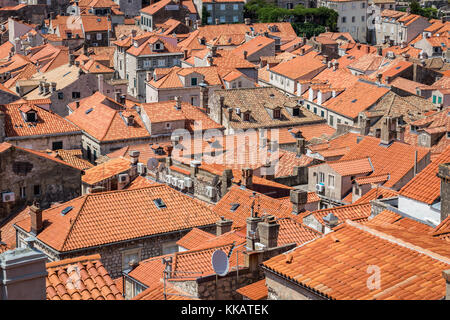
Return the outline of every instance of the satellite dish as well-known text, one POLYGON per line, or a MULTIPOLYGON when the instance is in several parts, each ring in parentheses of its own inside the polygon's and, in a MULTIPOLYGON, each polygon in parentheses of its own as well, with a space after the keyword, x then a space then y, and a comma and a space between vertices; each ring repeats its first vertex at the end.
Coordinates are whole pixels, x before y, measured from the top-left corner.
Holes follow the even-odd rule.
POLYGON ((159 162, 158 161, 156 158, 150 158, 147 162, 147 167, 149 170, 153 170, 157 167, 159 162))
POLYGON ((224 251, 220 250, 216 250, 213 254, 211 259, 212 263, 212 266, 216 274, 220 276, 224 276, 228 273, 229 269, 229 262, 227 254, 224 251))

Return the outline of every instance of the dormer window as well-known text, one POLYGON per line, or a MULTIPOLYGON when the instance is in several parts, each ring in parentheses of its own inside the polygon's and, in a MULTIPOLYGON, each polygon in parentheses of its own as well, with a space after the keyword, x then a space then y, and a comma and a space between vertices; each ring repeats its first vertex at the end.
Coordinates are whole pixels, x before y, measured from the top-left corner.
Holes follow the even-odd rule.
POLYGON ((300 114, 300 109, 299 107, 295 107, 294 109, 293 107, 293 116, 299 116, 300 114))
POLYGON ((34 111, 30 111, 26 113, 26 121, 29 122, 36 122, 37 118, 36 112, 34 111))
POLYGON ((154 45, 154 50, 163 50, 163 44, 159 42, 156 42, 154 45))
POLYGON ((250 112, 248 111, 244 113, 243 116, 244 121, 250 121, 250 112))
POLYGON ((281 118, 281 111, 280 109, 277 109, 273 110, 273 117, 274 119, 278 119, 281 118))
POLYGON ((191 86, 197 86, 198 82, 198 79, 196 77, 192 77, 191 80, 191 86))

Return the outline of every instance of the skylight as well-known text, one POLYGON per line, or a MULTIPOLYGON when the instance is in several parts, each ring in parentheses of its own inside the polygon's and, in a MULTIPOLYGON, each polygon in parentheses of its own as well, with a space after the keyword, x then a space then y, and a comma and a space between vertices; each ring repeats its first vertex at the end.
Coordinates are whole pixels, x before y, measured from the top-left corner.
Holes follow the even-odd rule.
POLYGON ((230 211, 232 212, 235 212, 240 205, 239 203, 234 203, 232 204, 231 205, 230 211))
POLYGON ((93 112, 93 108, 91 108, 87 110, 86 109, 85 114, 89 114, 92 110, 93 112))
POLYGON ((350 102, 354 103, 358 100, 356 99, 354 99, 350 102))
POLYGON ((61 211, 61 215, 65 216, 63 215, 65 215, 73 209, 73 207, 71 206, 69 206, 67 207, 61 211))
POLYGON ((160 198, 156 198, 158 199, 154 199, 153 201, 157 208, 159 209, 166 208, 166 206, 162 199, 160 198))

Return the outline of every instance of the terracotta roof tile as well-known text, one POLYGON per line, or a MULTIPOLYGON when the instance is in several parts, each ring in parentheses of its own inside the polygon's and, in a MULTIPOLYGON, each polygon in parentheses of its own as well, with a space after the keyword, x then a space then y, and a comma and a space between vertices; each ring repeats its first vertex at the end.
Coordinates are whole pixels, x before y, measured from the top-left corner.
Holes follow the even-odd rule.
POLYGON ((46 280, 46 284, 47 300, 124 300, 122 295, 111 278, 100 260, 100 254, 84 256, 48 263, 46 265, 48 274, 46 280))
POLYGON ((372 200, 388 198, 396 197, 398 196, 398 192, 394 190, 382 187, 375 187, 377 188, 373 188, 353 203, 355 204, 369 203, 372 200))
POLYGON ((361 299, 365 300, 372 299, 382 300, 391 298, 416 299, 441 299, 445 294, 445 281, 442 277, 442 270, 448 269, 450 265, 450 259, 426 248, 411 244, 408 240, 417 236, 414 232, 402 231, 410 237, 397 238, 398 231, 368 227, 354 222, 349 221, 336 231, 296 249, 288 254, 282 254, 262 263, 264 267, 315 293, 331 299, 361 299), (380 290, 371 290, 367 285, 367 268, 372 265, 377 265, 380 269, 383 279, 380 283, 380 290), (418 284, 417 288, 411 284, 418 284), (418 288, 427 288, 422 290, 418 288))
POLYGON ((363 159, 358 159, 346 161, 327 162, 330 167, 342 176, 354 175, 361 174, 367 174, 373 172, 373 167, 371 163, 370 158, 361 158, 363 159))
POLYGON ((83 183, 90 184, 88 185, 93 185, 102 181, 129 170, 131 166, 131 162, 127 159, 119 158, 115 158, 108 161, 98 165, 86 170, 82 178, 83 183))
MULTIPOLYGON (((218 216, 206 207, 186 196, 164 185, 156 185, 149 187, 131 190, 114 191, 88 194, 43 211, 44 228, 37 236, 38 240, 42 241, 56 250, 64 252, 79 249, 159 234, 213 224, 218 220, 218 216), (167 207, 159 209, 152 200, 161 199, 167 207), (61 216, 61 211, 70 206, 74 207, 66 214, 61 216)), ((19 221, 16 225, 28 232, 30 228, 30 219, 19 221)))
POLYGON ((190 231, 183 237, 179 240, 177 242, 178 245, 188 250, 192 249, 201 245, 206 241, 215 238, 215 235, 209 233, 197 228, 194 228, 190 231))
POLYGON ((265 281, 265 279, 258 281, 246 286, 239 288, 239 289, 235 291, 239 293, 243 296, 251 300, 264 300, 267 298, 268 294, 268 290, 265 281))
POLYGON ((450 146, 448 146, 443 153, 442 153, 433 161, 425 168, 404 186, 400 191, 400 195, 409 198, 432 205, 440 196, 441 179, 436 176, 440 164, 450 162, 450 146))

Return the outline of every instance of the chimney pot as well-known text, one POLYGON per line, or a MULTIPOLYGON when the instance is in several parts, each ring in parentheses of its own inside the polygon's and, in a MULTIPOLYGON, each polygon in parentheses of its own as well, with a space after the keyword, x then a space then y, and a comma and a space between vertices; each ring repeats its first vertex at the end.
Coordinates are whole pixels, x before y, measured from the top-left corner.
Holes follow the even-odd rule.
POLYGON ((29 209, 29 213, 31 217, 31 233, 35 235, 36 235, 41 231, 43 226, 42 217, 42 209, 40 208, 39 201, 35 200, 32 205, 29 209))
POLYGON ((232 226, 233 222, 232 220, 225 219, 222 217, 221 216, 221 220, 217 221, 216 224, 216 236, 219 236, 232 230, 232 226))
POLYGON ((279 230, 280 228, 280 224, 276 221, 274 216, 271 215, 266 217, 265 221, 259 223, 258 226, 260 242, 262 244, 268 249, 272 248, 277 247, 279 230))
POLYGON ((294 189, 290 191, 290 201, 292 205, 292 212, 295 216, 304 211, 305 211, 305 206, 307 203, 307 198, 308 192, 304 190, 298 189, 294 189))

